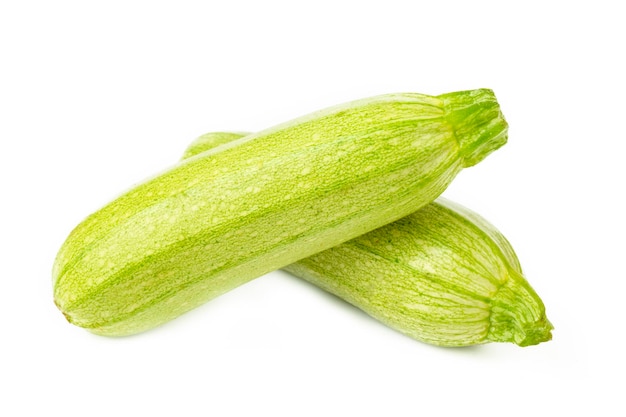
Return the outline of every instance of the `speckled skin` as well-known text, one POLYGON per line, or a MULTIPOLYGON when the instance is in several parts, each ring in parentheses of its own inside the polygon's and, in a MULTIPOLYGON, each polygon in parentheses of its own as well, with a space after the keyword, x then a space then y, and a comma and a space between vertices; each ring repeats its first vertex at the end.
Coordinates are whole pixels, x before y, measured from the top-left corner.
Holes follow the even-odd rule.
POLYGON ((290 265, 284 269, 315 284, 355 305, 387 325, 421 341, 440 346, 465 346, 490 342, 511 342, 525 347, 550 340, 552 326, 546 317, 543 303, 522 275, 518 262, 508 244, 496 230, 486 223, 480 224, 471 221, 467 210, 441 198, 420 210, 393 223, 290 265))
MULTIPOLYGON (((283 269, 318 286, 358 307, 385 324, 417 340, 440 346, 466 346, 490 342, 512 342, 524 347, 551 340, 552 326, 546 316, 543 302, 524 278, 518 258, 508 241, 497 229, 483 218, 466 208, 445 199, 440 198, 416 212, 373 231, 289 265, 283 269)), ((248 135, 244 133, 215 132, 201 136, 188 147, 184 157, 189 157, 248 135)))
POLYGON ((191 157, 125 193, 77 225, 59 251, 53 270, 54 301, 70 322, 101 335, 127 335, 151 329, 243 283, 404 217, 434 200, 463 167, 473 165, 506 142, 507 127, 491 90, 475 90, 434 97, 417 94, 394 94, 365 99, 324 110, 191 157))

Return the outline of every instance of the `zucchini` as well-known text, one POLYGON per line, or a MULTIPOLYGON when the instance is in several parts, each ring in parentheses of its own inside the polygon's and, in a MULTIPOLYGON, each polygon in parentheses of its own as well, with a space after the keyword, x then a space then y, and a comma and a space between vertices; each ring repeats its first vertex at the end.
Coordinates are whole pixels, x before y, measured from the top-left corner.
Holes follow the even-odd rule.
MULTIPOLYGON (((286 266, 282 269, 306 280, 343 299, 385 324, 419 341, 441 346, 464 346, 493 342, 511 342, 521 346, 534 345, 551 339, 552 324, 547 318, 543 302, 524 277, 518 258, 507 239, 491 224, 474 212, 446 199, 439 198, 420 210, 397 221, 327 250, 286 266)), ((242 133, 215 132, 201 136, 187 148, 184 159, 247 135, 242 133)))
POLYGON ((492 91, 483 89, 432 96, 411 93, 385 95, 352 102, 308 115, 191 157, 133 188, 85 219, 72 231, 58 252, 52 272, 55 303, 71 323, 102 335, 120 336, 138 333, 160 325, 245 282, 404 217, 434 200, 463 168, 474 165, 507 141, 507 125, 492 91))

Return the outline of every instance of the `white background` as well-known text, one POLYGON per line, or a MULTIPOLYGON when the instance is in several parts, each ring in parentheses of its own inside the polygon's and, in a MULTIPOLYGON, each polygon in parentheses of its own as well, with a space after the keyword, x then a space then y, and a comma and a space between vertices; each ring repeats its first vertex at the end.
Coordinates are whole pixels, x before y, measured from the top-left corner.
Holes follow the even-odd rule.
POLYGON ((217 416, 390 415, 554 415, 577 410, 598 415, 624 415, 623 379, 624 287, 624 155, 625 144, 624 21, 617 2, 408 2, 146 1, 55 1, 3 1, 0 5, 0 164, 1 196, 0 415, 213 415, 217 416), (509 143, 480 164, 461 173, 444 195, 484 215, 510 239, 520 258, 528 279, 543 299, 555 328, 553 341, 528 348, 499 344, 460 349, 435 348, 402 336, 316 288, 278 271, 257 279, 156 330, 122 339, 100 338, 67 323, 52 303, 51 267, 57 250, 75 224, 130 186, 176 162, 189 142, 202 133, 218 130, 256 131, 333 104, 378 94, 409 91, 434 94, 482 87, 494 89, 510 126, 509 143))

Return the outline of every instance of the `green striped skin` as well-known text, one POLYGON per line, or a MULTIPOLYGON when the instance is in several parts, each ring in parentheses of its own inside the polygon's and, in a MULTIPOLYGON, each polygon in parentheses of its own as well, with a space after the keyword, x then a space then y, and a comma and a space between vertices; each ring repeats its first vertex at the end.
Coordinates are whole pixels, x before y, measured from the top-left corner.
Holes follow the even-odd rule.
MULTIPOLYGON (((547 319, 542 301, 524 278, 518 258, 506 238, 486 220, 468 209, 440 197, 434 202, 406 217, 361 236, 287 266, 283 269, 314 284, 354 305, 385 324, 417 340, 440 346, 465 346, 491 342, 512 342, 522 346, 534 345, 551 339, 552 324, 547 319)), ((185 157, 211 149, 229 140, 235 140, 246 135, 219 132, 203 135, 191 144, 185 153, 185 157)))
POLYGON ((435 97, 417 94, 392 94, 352 102, 314 113, 188 158, 122 195, 77 225, 60 249, 53 270, 54 301, 70 322, 98 334, 115 336, 137 333, 158 326, 247 281, 348 240, 410 214, 435 199, 463 167, 473 165, 506 142, 507 125, 491 90, 472 90, 435 97))

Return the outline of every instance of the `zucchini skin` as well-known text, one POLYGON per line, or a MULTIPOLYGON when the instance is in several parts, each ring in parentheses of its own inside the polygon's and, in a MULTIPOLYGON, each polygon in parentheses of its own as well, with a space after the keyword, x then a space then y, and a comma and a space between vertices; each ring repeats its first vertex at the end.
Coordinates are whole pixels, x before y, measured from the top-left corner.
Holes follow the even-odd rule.
POLYGON ((55 303, 71 323, 102 335, 120 336, 137 333, 156 327, 252 279, 370 231, 412 213, 435 199, 463 167, 474 165, 506 142, 507 125, 491 90, 473 90, 434 97, 418 94, 393 94, 365 99, 317 112, 191 157, 126 192, 87 218, 72 231, 58 253, 52 273, 55 303))
MULTIPOLYGON (((392 223, 287 266, 283 269, 345 300, 385 324, 419 341, 440 346, 467 346, 491 342, 511 342, 523 347, 551 340, 553 326, 547 318, 544 303, 524 277, 519 260, 508 240, 489 222, 474 212, 460 205, 440 197, 420 210, 392 223)), ((234 133, 215 132, 204 135, 194 141, 186 150, 184 158, 216 147, 221 144, 244 137, 245 133, 234 133)))
POLYGON ((290 265, 283 269, 316 285, 356 306, 383 323, 415 339, 438 346, 467 346, 492 342, 511 342, 523 347, 551 340, 553 326, 547 318, 543 302, 524 277, 511 247, 503 236, 485 220, 477 221, 478 215, 450 201, 440 198, 422 209, 391 224, 290 265))

